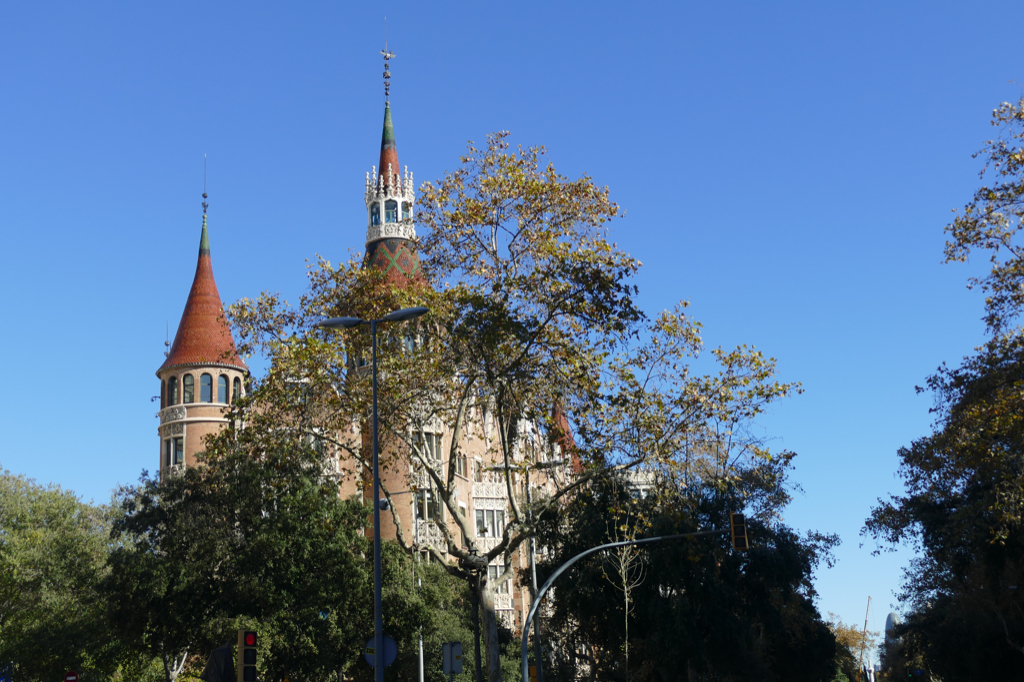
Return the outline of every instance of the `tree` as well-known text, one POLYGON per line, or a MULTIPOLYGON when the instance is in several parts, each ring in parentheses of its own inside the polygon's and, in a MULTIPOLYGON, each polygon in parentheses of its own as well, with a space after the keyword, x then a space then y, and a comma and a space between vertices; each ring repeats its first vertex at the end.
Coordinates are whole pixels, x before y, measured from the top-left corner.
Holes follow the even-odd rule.
MULTIPOLYGON (((644 545, 639 554, 647 578, 632 594, 636 616, 629 630, 630 644, 642 662, 638 670, 627 669, 621 645, 626 623, 607 616, 621 604, 621 593, 605 579, 605 560, 598 555, 578 562, 559 580, 549 631, 562 655, 550 672, 555 679, 574 680, 585 670, 591 680, 690 680, 832 680, 836 671, 834 637, 815 609, 811 573, 818 560, 828 561, 836 538, 812 533, 802 538, 776 520, 773 508, 752 506, 748 519, 752 545, 747 553, 731 552, 728 534, 644 545)), ((563 517, 548 516, 543 542, 554 551, 542 570, 546 575, 580 551, 607 541, 608 509, 631 509, 633 522, 624 533, 642 530, 645 537, 728 527, 728 511, 739 508, 745 499, 743 484, 707 481, 686 489, 672 488, 662 477, 656 495, 633 499, 627 482, 597 483, 576 497, 563 517)))
MULTIPOLYGON (((368 515, 362 503, 338 498, 336 484, 318 468, 320 462, 312 447, 283 430, 260 437, 258 458, 249 449, 254 430, 230 428, 209 442, 201 464, 178 477, 144 478, 139 486, 121 490, 118 497, 119 515, 114 522, 111 572, 104 584, 114 623, 122 638, 140 652, 161 659, 168 682, 190 667, 201 666, 212 648, 232 639, 237 627, 255 627, 261 632, 261 674, 276 681, 288 676, 326 680, 354 665, 372 626, 367 542, 363 534, 368 515)), ((404 579, 400 564, 390 562, 397 573, 388 575, 388 606, 395 619, 423 617, 426 604, 409 602, 403 590, 389 589, 394 580, 404 579)))
POLYGON ((97 588, 105 572, 104 564, 108 551, 107 536, 108 522, 107 509, 80 502, 73 493, 54 486, 44 487, 31 480, 0 469, 0 661, 13 663, 13 676, 20 680, 57 680, 70 668, 84 675, 113 678, 123 665, 130 667, 132 662, 120 659, 118 641, 104 634, 107 628, 103 603, 97 588))
POLYGON ((1014 674, 1024 660, 1024 613, 1016 587, 1024 574, 1024 427, 1024 335, 1018 323, 1024 300, 1024 253, 1021 242, 1024 207, 1024 101, 1003 104, 993 112, 992 124, 1000 129, 999 139, 988 141, 979 154, 987 159, 982 175, 994 172, 995 182, 982 188, 946 228, 948 239, 945 250, 947 262, 965 261, 976 250, 989 255, 989 274, 968 281, 986 293, 985 311, 988 339, 956 368, 940 367, 925 386, 935 397, 933 432, 899 451, 905 493, 878 503, 866 523, 864 532, 887 544, 910 543, 922 554, 905 572, 902 599, 910 604, 910 613, 901 629, 901 643, 885 654, 901 666, 913 660, 945 679, 990 679, 1014 674))
MULTIPOLYGON (((399 544, 409 552, 428 551, 453 575, 472 582, 481 596, 488 680, 500 680, 499 635, 487 565, 500 557, 504 567, 497 583, 513 577, 518 547, 536 531, 532 519, 561 506, 591 480, 653 460, 682 465, 698 442, 715 440, 726 467, 736 458, 767 456, 758 441, 744 436, 743 425, 772 401, 799 389, 773 380, 774 361, 749 348, 711 351, 721 370, 714 376, 694 376, 688 364, 702 349, 700 325, 686 316, 684 303, 649 321, 634 303, 635 287, 629 282, 641 264, 607 240, 607 223, 618 215, 618 206, 587 176, 571 181, 544 163, 544 148, 510 150, 506 133, 498 133, 481 150, 471 145, 458 169, 422 187, 417 220, 428 233, 418 244, 424 279, 399 288, 355 259, 336 268, 322 259, 310 271, 310 291, 292 308, 271 293, 237 303, 229 311, 243 352, 266 356, 271 370, 253 385, 254 411, 235 413, 263 434, 285 425, 323 442, 328 455, 358 466, 350 474, 361 478, 369 468, 368 441, 352 434, 369 416, 369 375, 359 367, 368 357, 368 338, 364 332, 329 333, 314 327, 322 317, 342 315, 373 319, 403 306, 424 305, 432 311, 415 326, 381 329, 379 412, 382 432, 382 467, 416 490, 430 491, 444 511, 437 518, 440 543, 418 542, 394 514, 399 544), (510 512, 496 544, 483 547, 454 497, 457 461, 472 438, 483 445, 489 476, 506 491, 510 512), (563 457, 566 465, 543 475, 547 492, 528 508, 520 490, 525 470, 563 457), (451 450, 439 458, 425 446, 424 434, 437 422, 452 430, 451 450)), ((390 501, 395 490, 384 481, 383 493, 390 501)))
POLYGON ((866 631, 855 624, 845 624, 840 617, 830 612, 828 616, 827 623, 836 640, 837 652, 837 665, 842 675, 855 679, 860 668, 861 651, 870 656, 875 647, 874 640, 879 636, 878 632, 866 631))

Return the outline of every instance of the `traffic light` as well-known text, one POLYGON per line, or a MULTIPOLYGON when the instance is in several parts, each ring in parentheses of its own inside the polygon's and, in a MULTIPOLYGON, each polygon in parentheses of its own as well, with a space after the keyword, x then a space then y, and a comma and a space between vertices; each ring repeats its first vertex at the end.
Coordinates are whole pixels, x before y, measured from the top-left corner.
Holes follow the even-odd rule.
POLYGON ((237 682, 257 682, 256 664, 257 662, 257 645, 258 639, 256 631, 242 630, 238 630, 238 639, 237 656, 238 660, 237 673, 237 682))
POLYGON ((746 551, 748 548, 748 540, 744 515, 737 513, 732 513, 730 517, 731 537, 734 550, 741 551, 746 551))

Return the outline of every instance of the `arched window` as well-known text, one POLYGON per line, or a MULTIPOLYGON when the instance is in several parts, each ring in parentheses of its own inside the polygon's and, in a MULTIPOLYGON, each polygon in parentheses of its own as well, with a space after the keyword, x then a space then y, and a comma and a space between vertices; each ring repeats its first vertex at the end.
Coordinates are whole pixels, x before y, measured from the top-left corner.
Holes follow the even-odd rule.
POLYGON ((233 381, 232 403, 238 400, 241 396, 241 382, 239 378, 235 378, 233 381))
POLYGON ((161 410, 167 406, 166 401, 166 382, 161 379, 160 394, 160 404, 161 410))
POLYGON ((224 375, 220 375, 218 378, 218 393, 217 402, 225 404, 229 402, 229 382, 228 377, 224 375))
POLYGON ((402 220, 410 220, 412 217, 412 204, 409 202, 402 202, 402 220))
POLYGON ((387 223, 398 222, 398 205, 396 201, 392 200, 385 201, 385 219, 387 223))
POLYGON ((176 377, 173 376, 168 379, 167 398, 167 406, 171 406, 177 404, 178 398, 178 383, 176 377))
POLYGON ((182 379, 183 397, 183 403, 189 404, 194 402, 194 376, 190 374, 185 374, 182 379))
POLYGON ((371 206, 370 212, 371 214, 371 225, 380 225, 380 207, 379 203, 375 202, 371 206))
POLYGON ((208 403, 213 402, 213 388, 212 375, 205 373, 201 375, 200 384, 200 402, 206 402, 208 403))

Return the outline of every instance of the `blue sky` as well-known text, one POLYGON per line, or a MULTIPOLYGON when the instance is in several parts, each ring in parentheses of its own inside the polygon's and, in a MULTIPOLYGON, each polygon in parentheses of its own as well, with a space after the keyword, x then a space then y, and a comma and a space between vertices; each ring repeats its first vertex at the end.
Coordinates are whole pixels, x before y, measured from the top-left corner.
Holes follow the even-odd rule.
POLYGON ((710 346, 749 343, 778 359, 782 379, 802 381, 806 393, 777 406, 756 425, 774 445, 799 452, 789 524, 841 534, 838 565, 818 571, 819 609, 861 623, 868 595, 874 597, 871 628, 881 630, 909 552, 874 557, 859 531, 875 499, 898 491, 896 450, 929 431, 931 398, 914 391, 941 362, 956 363, 982 340, 981 297, 964 283, 985 264, 942 265, 943 227, 979 184, 980 161, 970 158, 995 131, 987 122, 994 106, 1021 96, 1019 44, 999 27, 1022 25, 1021 3, 488 3, 6 3, 0 4, 0 284, 5 292, 0 347, 8 388, 0 398, 0 466, 100 501, 157 463, 155 369, 161 364, 166 323, 172 337, 193 275, 200 226, 203 155, 208 153, 211 245, 218 286, 225 303, 269 289, 295 300, 303 289, 305 260, 319 254, 337 262, 363 247, 363 175, 376 163, 382 113, 383 16, 387 14, 393 78, 392 101, 400 159, 422 183, 454 168, 467 140, 482 141, 489 131, 509 129, 515 142, 546 145, 557 169, 573 177, 587 172, 627 211, 613 227, 613 240, 642 261, 641 304, 652 314, 687 298, 710 346))

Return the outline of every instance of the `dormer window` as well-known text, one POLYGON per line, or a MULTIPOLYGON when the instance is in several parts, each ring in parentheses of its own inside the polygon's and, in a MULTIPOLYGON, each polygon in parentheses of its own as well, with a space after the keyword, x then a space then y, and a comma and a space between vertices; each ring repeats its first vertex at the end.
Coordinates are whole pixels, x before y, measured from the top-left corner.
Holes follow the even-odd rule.
POLYGON ((380 207, 379 203, 374 202, 371 206, 370 212, 371 216, 371 225, 375 226, 380 224, 380 207))
POLYGON ((398 203, 392 199, 385 202, 385 219, 387 223, 398 222, 398 203))
POLYGON ((411 202, 402 202, 402 220, 411 220, 412 216, 412 206, 411 202))
POLYGON ((183 392, 183 403, 190 404, 194 402, 194 376, 190 374, 184 375, 182 380, 183 392))

